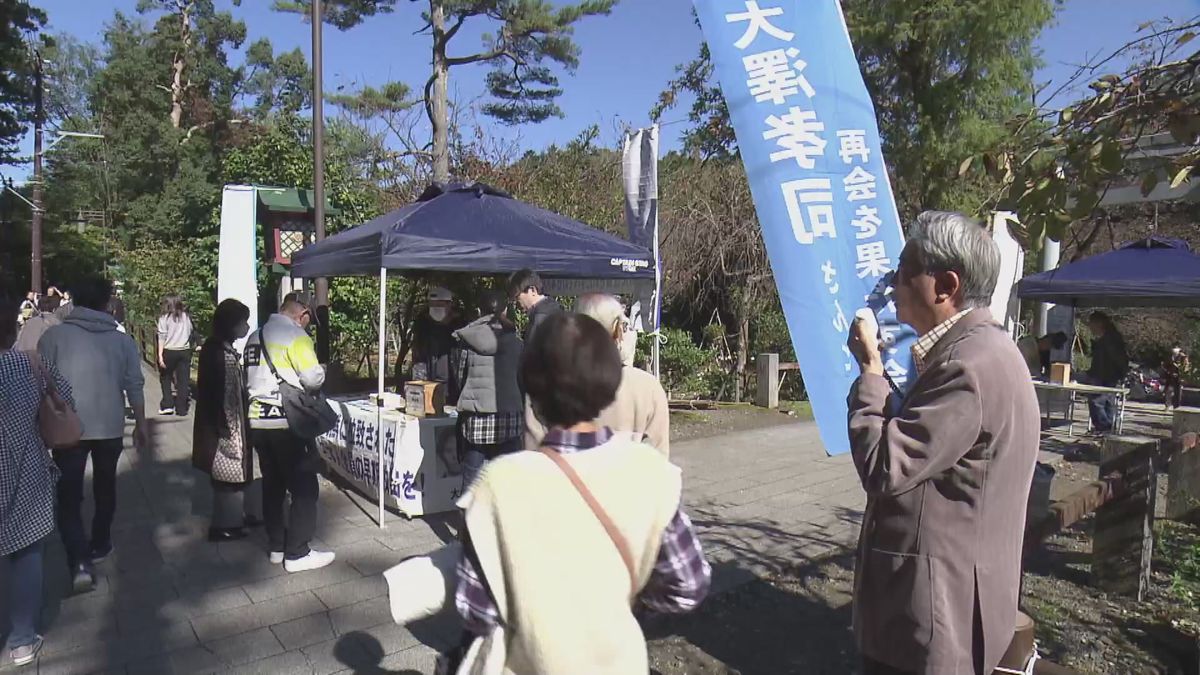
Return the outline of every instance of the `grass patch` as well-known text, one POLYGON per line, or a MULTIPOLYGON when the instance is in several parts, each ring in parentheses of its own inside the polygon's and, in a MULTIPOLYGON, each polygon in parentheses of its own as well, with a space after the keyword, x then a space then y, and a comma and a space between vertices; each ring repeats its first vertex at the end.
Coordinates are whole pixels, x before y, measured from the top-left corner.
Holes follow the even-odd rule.
POLYGON ((672 424, 702 424, 707 421, 707 417, 700 411, 684 410, 670 410, 670 420, 672 424))
POLYGON ((814 419, 811 402, 806 400, 804 401, 780 401, 780 411, 785 413, 790 412, 794 413, 795 419, 810 421, 814 419))

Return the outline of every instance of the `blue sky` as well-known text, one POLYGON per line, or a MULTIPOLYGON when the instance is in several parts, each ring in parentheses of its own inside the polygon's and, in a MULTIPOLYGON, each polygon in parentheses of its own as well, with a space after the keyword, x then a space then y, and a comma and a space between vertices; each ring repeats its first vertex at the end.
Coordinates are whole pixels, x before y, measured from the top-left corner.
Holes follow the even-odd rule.
MULTIPOLYGON (((593 123, 600 126, 602 142, 615 146, 623 125, 647 125, 648 112, 677 65, 695 57, 701 36, 691 17, 691 0, 622 0, 610 16, 586 20, 577 27, 576 38, 584 53, 575 75, 563 77, 565 93, 560 102, 566 118, 515 128, 489 127, 489 132, 518 143, 521 149, 541 149, 552 143, 564 144, 593 123)), ((325 67, 326 91, 400 79, 419 90, 429 73, 428 37, 412 34, 420 26, 419 7, 425 3, 401 3, 396 14, 377 17, 345 33, 325 26, 325 67)), ((1067 0, 1055 23, 1037 40, 1046 64, 1038 74, 1039 81, 1060 80, 1074 72, 1074 65, 1126 43, 1141 22, 1162 17, 1181 19, 1200 14, 1200 0, 1067 0)), ((117 9, 132 15, 137 0, 36 0, 49 14, 51 31, 71 33, 84 40, 100 42, 104 25, 117 9)), ((230 0, 215 0, 248 24, 249 42, 263 36, 270 38, 277 51, 300 47, 308 54, 310 45, 309 28, 298 16, 270 12, 271 0, 243 0, 241 7, 233 7, 230 0)), ((487 66, 473 65, 452 70, 452 92, 464 100, 481 94, 487 66)), ((458 53, 477 48, 484 25, 468 26, 455 40, 458 53)), ((683 124, 673 124, 663 129, 664 144, 674 147, 683 124)), ((686 108, 666 113, 666 123, 686 117, 686 108)))

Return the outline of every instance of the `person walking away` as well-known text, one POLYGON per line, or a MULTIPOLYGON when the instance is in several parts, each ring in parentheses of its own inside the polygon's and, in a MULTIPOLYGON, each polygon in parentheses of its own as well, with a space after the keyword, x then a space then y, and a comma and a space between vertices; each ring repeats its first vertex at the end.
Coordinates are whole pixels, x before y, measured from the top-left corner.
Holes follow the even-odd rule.
POLYGON ((853 628, 862 657, 864 674, 985 675, 992 673, 1010 644, 1014 631, 1021 578, 1021 555, 1027 502, 1039 447, 1039 410, 1034 388, 1018 348, 987 310, 998 280, 1000 250, 979 222, 957 213, 925 212, 916 218, 900 258, 895 289, 897 316, 920 336, 912 348, 916 380, 896 409, 885 373, 877 331, 868 331, 863 320, 854 321, 848 345, 862 372, 849 393, 848 430, 852 456, 867 498, 855 569, 853 628))
POLYGON ((157 325, 157 355, 162 396, 158 415, 187 416, 190 399, 190 382, 193 324, 180 295, 169 295, 163 299, 157 325))
POLYGON ((524 403, 517 381, 523 344, 505 313, 507 302, 504 292, 488 291, 482 296, 478 308, 482 316, 453 334, 458 344, 457 372, 454 381, 462 383, 460 392, 454 392, 457 400, 460 453, 465 463, 464 486, 470 485, 485 462, 498 456, 520 450, 524 403))
POLYGON ((1163 363, 1162 367, 1164 383, 1164 400, 1165 408, 1173 407, 1177 408, 1181 407, 1183 391, 1182 384, 1183 375, 1190 365, 1187 353, 1180 346, 1175 346, 1163 363))
POLYGON ((249 333, 249 307, 234 299, 226 299, 219 304, 214 313, 212 334, 205 342, 200 351, 193 439, 193 466, 210 475, 213 497, 213 513, 208 537, 211 542, 231 541, 245 538, 244 491, 247 483, 253 479, 247 416, 248 405, 240 356, 233 343, 249 333))
POLYGON ((57 368, 72 388, 83 429, 80 446, 52 451, 62 475, 57 487, 58 527, 66 552, 75 591, 82 592, 94 587, 93 564, 103 560, 112 552, 111 527, 117 504, 116 493, 117 464, 123 450, 125 423, 125 403, 127 399, 135 420, 133 439, 136 449, 148 448, 144 401, 144 379, 139 351, 131 337, 116 330, 116 321, 105 312, 112 290, 110 282, 98 278, 85 281, 77 287, 78 305, 64 322, 47 330, 37 348, 47 363, 57 368), (85 469, 90 455, 93 465, 92 491, 95 503, 90 542, 85 530, 81 513, 85 469))
POLYGON ((4 422, 0 427, 0 555, 7 559, 9 570, 8 610, 11 626, 7 644, 12 662, 18 666, 32 663, 42 646, 42 637, 37 633, 42 603, 44 541, 54 528, 54 498, 59 472, 40 434, 38 415, 48 378, 66 403, 74 406, 70 385, 53 366, 43 363, 38 353, 10 349, 16 336, 17 316, 13 302, 0 302, 0 417, 4 422))
POLYGON ((693 611, 707 595, 712 574, 690 520, 681 509, 681 472, 658 451, 591 422, 614 400, 622 377, 619 352, 605 329, 590 317, 561 313, 544 320, 522 356, 523 379, 535 407, 550 428, 542 448, 502 456, 488 463, 460 503, 465 509, 465 540, 455 601, 469 636, 491 636, 506 647, 504 671, 537 674, 586 673, 594 675, 648 672, 646 642, 631 605, 643 605, 657 611, 675 613, 693 611))
MULTIPOLYGON (((1091 365, 1082 381, 1089 384, 1107 387, 1119 387, 1130 369, 1124 340, 1107 314, 1097 311, 1090 315, 1087 322, 1093 337, 1091 344, 1092 358, 1091 365)), ((1094 431, 1101 434, 1111 432, 1116 419, 1116 400, 1113 394, 1102 394, 1089 396, 1089 414, 1094 431)))
MULTIPOLYGON (((623 364, 621 382, 614 401, 601 412, 595 423, 617 431, 631 434, 634 440, 647 443, 669 457, 670 429, 668 400, 665 390, 653 375, 632 365, 636 346, 636 334, 630 328, 630 323, 620 299, 608 294, 594 293, 581 296, 576 303, 577 313, 593 318, 603 326, 620 352, 623 364)), ((545 425, 537 417, 531 405, 525 409, 525 448, 539 447, 545 435, 545 425)))
POLYGON ((34 291, 29 291, 26 295, 25 299, 21 302, 18 311, 18 323, 21 327, 31 318, 37 314, 39 302, 38 294, 34 291))
POLYGON ((530 343, 534 331, 548 318, 563 311, 561 305, 554 299, 545 295, 543 281, 537 273, 529 269, 522 269, 512 274, 508 279, 507 288, 509 296, 528 315, 528 320, 523 337, 526 344, 530 343))
MULTIPOLYGON (((58 292, 59 306, 54 310, 55 316, 64 321, 71 313, 75 307, 74 299, 72 295, 69 291, 58 292)), ((106 306, 102 311, 108 311, 106 306)))
POLYGON ((38 313, 28 319, 21 327, 14 349, 21 351, 36 350, 41 337, 48 329, 61 323, 54 313, 57 304, 57 300, 46 297, 39 300, 38 313))
POLYGON ((249 392, 249 423, 252 444, 258 455, 263 484, 263 517, 268 537, 270 561, 276 564, 282 563, 289 573, 316 569, 332 564, 335 553, 312 549, 309 545, 315 530, 319 486, 316 473, 319 459, 311 443, 290 431, 281 398, 279 381, 271 368, 272 363, 279 378, 291 385, 312 392, 319 392, 325 381, 325 370, 318 361, 313 341, 305 331, 312 320, 311 310, 299 300, 286 301, 277 314, 272 314, 261 329, 249 335, 245 348, 246 380, 249 392), (291 502, 285 525, 284 500, 290 494, 291 502))

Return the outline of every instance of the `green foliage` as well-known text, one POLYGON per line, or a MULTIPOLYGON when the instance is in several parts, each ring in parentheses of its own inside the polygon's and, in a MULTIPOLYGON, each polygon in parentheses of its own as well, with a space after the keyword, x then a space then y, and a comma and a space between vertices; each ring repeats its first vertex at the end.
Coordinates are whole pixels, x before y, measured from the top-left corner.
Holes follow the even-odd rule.
MULTIPOLYGON (((1061 241, 1075 225, 1091 219, 1110 186, 1129 181, 1140 185, 1144 197, 1160 186, 1179 187, 1200 167, 1200 87, 1200 50, 1188 46, 1200 26, 1199 16, 1185 21, 1143 24, 1138 38, 1091 66, 1082 67, 1061 89, 1089 80, 1090 95, 1060 110, 1036 106, 1011 119, 1008 133, 982 153, 962 159, 963 172, 986 177, 1001 186, 984 201, 984 207, 1018 211, 1030 241, 1037 241, 1043 235, 1061 241), (1137 152, 1139 143, 1157 134, 1169 135, 1183 151, 1167 157, 1137 152), (1095 79, 1097 68, 1116 58, 1136 59, 1123 75, 1107 74, 1095 79)), ((1095 218, 1090 234, 1080 237, 1082 250, 1091 244, 1102 224, 1095 218)))
POLYGON ((13 163, 18 143, 26 131, 34 110, 32 76, 33 60, 24 40, 26 35, 38 32, 46 21, 46 13, 23 0, 0 0, 0 165, 13 163))
POLYGON ((1160 521, 1156 528, 1156 566, 1164 569, 1171 577, 1170 591, 1185 605, 1194 609, 1200 609, 1200 536, 1195 527, 1188 524, 1160 521))
POLYGON ((298 48, 276 55, 268 38, 260 38, 248 47, 246 58, 247 73, 245 78, 247 94, 254 97, 255 103, 252 109, 258 119, 263 119, 274 113, 291 116, 312 105, 312 71, 302 51, 298 48))
POLYGON ((180 294, 189 308, 198 332, 206 333, 211 325, 216 281, 212 261, 217 245, 215 238, 193 242, 196 248, 167 245, 162 243, 147 243, 123 254, 120 259, 125 275, 125 297, 129 314, 140 324, 148 325, 158 317, 161 297, 173 293, 180 294), (198 251, 214 251, 208 256, 194 255, 198 251))
POLYGON ((897 205, 902 215, 910 217, 922 210, 938 208, 974 209, 988 181, 963 179, 957 174, 961 159, 1007 136, 1005 123, 1028 102, 1033 94, 1033 73, 1037 63, 1032 44, 1054 15, 1054 0, 853 0, 845 3, 845 13, 866 85, 874 103, 888 165, 895 179, 897 205))
MULTIPOLYGON (((711 346, 699 345, 694 342, 690 334, 680 329, 665 327, 662 332, 664 341, 660 346, 660 362, 661 382, 671 399, 719 399, 733 387, 730 374, 720 366, 720 354, 711 346)), ((637 361, 643 363, 648 362, 653 336, 643 334, 639 336, 637 361)))
MULTIPOLYGON (((435 25, 430 12, 424 13, 425 28, 431 32, 436 62, 447 68, 476 63, 488 63, 494 67, 485 80, 494 100, 483 107, 485 113, 506 124, 537 122, 562 114, 555 101, 562 93, 557 76, 551 66, 557 66, 571 72, 577 67, 580 51, 572 39, 574 24, 585 17, 609 14, 617 0, 588 0, 558 7, 547 0, 435 0, 431 4, 439 10, 445 25, 435 25), (472 19, 488 21, 495 25, 495 31, 484 35, 481 51, 460 56, 450 56, 448 46, 463 25, 472 19)), ((342 30, 349 29, 376 15, 393 13, 400 0, 331 0, 323 4, 324 21, 342 30)), ((311 0, 276 0, 273 7, 279 11, 311 15, 311 0)), ((435 111, 448 111, 447 100, 436 106, 427 100, 427 110, 435 129, 447 129, 448 119, 434 119, 435 111)), ((426 98, 439 94, 426 89, 426 98)))

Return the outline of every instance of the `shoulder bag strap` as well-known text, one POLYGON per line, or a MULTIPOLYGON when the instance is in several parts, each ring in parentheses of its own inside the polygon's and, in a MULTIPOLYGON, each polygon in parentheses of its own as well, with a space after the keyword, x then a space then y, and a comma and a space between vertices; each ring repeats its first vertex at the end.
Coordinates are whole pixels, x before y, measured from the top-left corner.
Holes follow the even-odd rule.
POLYGON ((264 328, 260 328, 257 332, 258 334, 260 351, 274 377, 275 377, 278 383, 284 383, 283 379, 279 374, 271 358, 265 341, 265 337, 263 332, 264 328))
POLYGON ((49 393, 55 393, 56 389, 55 384, 46 371, 39 353, 35 351, 24 352, 30 363, 31 370, 35 377, 39 396, 49 393))
POLYGON ((551 459, 566 476, 587 504, 595 516, 600 522, 620 554, 629 574, 631 583, 631 596, 637 594, 639 586, 634 560, 628 544, 611 519, 583 482, 581 478, 559 452, 543 446, 538 450, 551 459))

